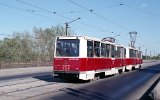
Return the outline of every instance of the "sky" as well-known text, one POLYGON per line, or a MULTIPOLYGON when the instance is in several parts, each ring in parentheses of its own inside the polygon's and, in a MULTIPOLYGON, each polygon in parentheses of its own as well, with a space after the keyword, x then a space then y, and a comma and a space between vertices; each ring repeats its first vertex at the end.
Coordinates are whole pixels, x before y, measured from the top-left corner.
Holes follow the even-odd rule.
POLYGON ((129 32, 137 31, 136 45, 135 43, 136 48, 140 47, 144 54, 146 54, 146 49, 149 56, 151 51, 152 56, 153 55, 160 53, 160 38, 159 40, 160 34, 160 0, 0 0, 0 39, 2 39, 8 35, 10 35, 14 32, 20 32, 27 31, 31 33, 34 26, 36 27, 47 28, 58 25, 65 26, 64 23, 69 22, 75 20, 75 21, 69 24, 70 29, 75 32, 77 36, 84 36, 95 37, 99 39, 106 37, 115 37, 117 43, 127 46, 130 42, 130 37, 129 32), (74 19, 80 18, 78 21, 74 19))

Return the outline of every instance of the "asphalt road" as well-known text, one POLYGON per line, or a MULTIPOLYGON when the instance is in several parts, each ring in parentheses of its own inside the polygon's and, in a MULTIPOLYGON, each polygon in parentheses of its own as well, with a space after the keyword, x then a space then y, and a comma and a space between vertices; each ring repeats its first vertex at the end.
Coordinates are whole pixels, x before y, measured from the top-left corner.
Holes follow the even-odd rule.
MULTIPOLYGON (((27 98, 27 100, 75 100, 87 100, 91 99, 96 100, 136 100, 140 99, 142 95, 146 92, 153 83, 154 82, 159 78, 160 74, 160 62, 146 62, 148 63, 144 63, 141 70, 137 70, 123 73, 123 74, 113 76, 94 81, 90 82, 82 83, 71 83, 66 83, 62 81, 56 81, 56 84, 52 86, 52 85, 48 88, 45 88, 44 85, 36 87, 36 91, 34 89, 32 85, 30 88, 27 87, 30 81, 31 79, 31 82, 34 80, 38 81, 40 83, 33 83, 33 84, 34 85, 41 84, 53 84, 55 79, 49 75, 52 73, 52 68, 48 67, 49 68, 35 68, 23 69, 5 70, 1 71, 0 76, 0 83, 2 83, 2 85, 4 81, 7 86, 8 84, 13 82, 17 83, 16 79, 17 80, 22 79, 25 81, 29 79, 29 82, 25 83, 23 82, 26 86, 15 87, 17 86, 13 85, 11 89, 8 87, 7 88, 9 89, 4 91, 12 91, 13 87, 16 91, 15 93, 9 92, 11 94, 5 93, 8 95, 0 95, 7 97, 7 98, 11 96, 11 98, 20 96, 25 97, 24 95, 30 96, 32 97, 27 98), (31 96, 35 91, 38 94, 42 94, 40 95, 31 96), (16 88, 21 88, 21 87, 26 89, 16 90, 16 88), (43 79, 43 76, 45 76, 48 75, 47 78, 43 79), (61 87, 65 86, 65 88, 61 87), (48 92, 49 90, 50 88, 50 92, 48 92)), ((7 87, 2 87, 2 88, 6 88, 7 87)))
POLYGON ((54 93, 47 94, 36 97, 30 99, 45 100, 137 100, 141 98, 141 97, 149 88, 159 77, 160 75, 160 64, 158 63, 155 65, 149 64, 144 65, 148 67, 146 67, 140 70, 138 70, 121 74, 122 75, 118 75, 106 78, 91 82, 82 84, 75 87, 70 87, 63 89, 59 90, 56 94, 54 93))
POLYGON ((47 75, 51 75, 53 71, 52 68, 53 67, 32 67, 28 68, 22 68, 8 69, 1 69, 0 72, 0 82, 3 81, 14 79, 25 78, 29 77, 42 76, 47 75))
POLYGON ((40 72, 36 73, 32 73, 19 75, 7 76, 0 77, 0 81, 4 81, 13 79, 24 78, 30 77, 39 76, 50 75, 52 73, 50 72, 40 72))

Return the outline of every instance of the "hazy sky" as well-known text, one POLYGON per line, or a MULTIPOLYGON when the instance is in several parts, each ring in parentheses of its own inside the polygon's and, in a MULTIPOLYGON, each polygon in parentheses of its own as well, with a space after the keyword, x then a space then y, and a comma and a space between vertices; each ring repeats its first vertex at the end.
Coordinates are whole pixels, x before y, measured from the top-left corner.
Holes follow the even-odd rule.
MULTIPOLYGON (((145 54, 145 49, 151 51, 156 53, 160 53, 160 0, 0 0, 0 34, 4 34, 8 35, 14 32, 20 32, 27 31, 32 32, 32 27, 40 27, 45 28, 58 25, 64 25, 65 22, 69 22, 77 18, 81 17, 81 19, 76 21, 69 24, 71 30, 72 30, 77 34, 75 35, 96 37, 100 39, 104 37, 107 37, 119 35, 121 36, 116 37, 118 43, 125 45, 128 45, 130 40, 129 33, 130 32, 134 31, 138 32, 136 42, 136 47, 140 46, 145 54)), ((5 37, 4 35, 0 35, 1 39, 5 37)))

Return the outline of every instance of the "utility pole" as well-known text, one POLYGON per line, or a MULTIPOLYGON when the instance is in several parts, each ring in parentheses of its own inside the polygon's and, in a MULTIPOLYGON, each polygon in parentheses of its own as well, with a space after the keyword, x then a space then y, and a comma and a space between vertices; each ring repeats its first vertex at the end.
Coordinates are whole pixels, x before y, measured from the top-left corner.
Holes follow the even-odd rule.
POLYGON ((68 36, 68 32, 69 24, 77 20, 82 19, 80 17, 78 18, 73 20, 69 22, 66 22, 65 24, 65 28, 66 30, 65 29, 66 35, 67 36, 68 36))
POLYGON ((67 31, 69 27, 68 23, 66 21, 65 26, 66 37, 67 35, 68 37, 68 31, 67 31))
POLYGON ((134 32, 129 32, 130 36, 131 47, 133 47, 134 49, 136 40, 137 32, 133 31, 134 32))
POLYGON ((150 50, 150 59, 151 61, 152 52, 150 50))
POLYGON ((145 56, 147 61, 147 48, 145 51, 145 56))

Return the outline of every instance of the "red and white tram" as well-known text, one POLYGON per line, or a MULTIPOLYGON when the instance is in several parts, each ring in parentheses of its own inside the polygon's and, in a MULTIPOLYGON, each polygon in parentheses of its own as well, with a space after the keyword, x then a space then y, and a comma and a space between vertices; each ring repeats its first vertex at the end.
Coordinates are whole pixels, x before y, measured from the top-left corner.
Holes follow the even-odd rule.
POLYGON ((98 39, 94 38, 87 37, 81 36, 61 36, 56 38, 55 46, 54 61, 53 67, 54 73, 55 74, 59 76, 72 77, 74 77, 83 80, 88 80, 93 79, 97 76, 101 76, 101 75, 105 76, 123 72, 127 70, 135 69, 141 67, 142 61, 142 57, 141 53, 142 52, 137 49, 130 47, 126 47, 116 44, 106 41, 102 41, 98 39))

